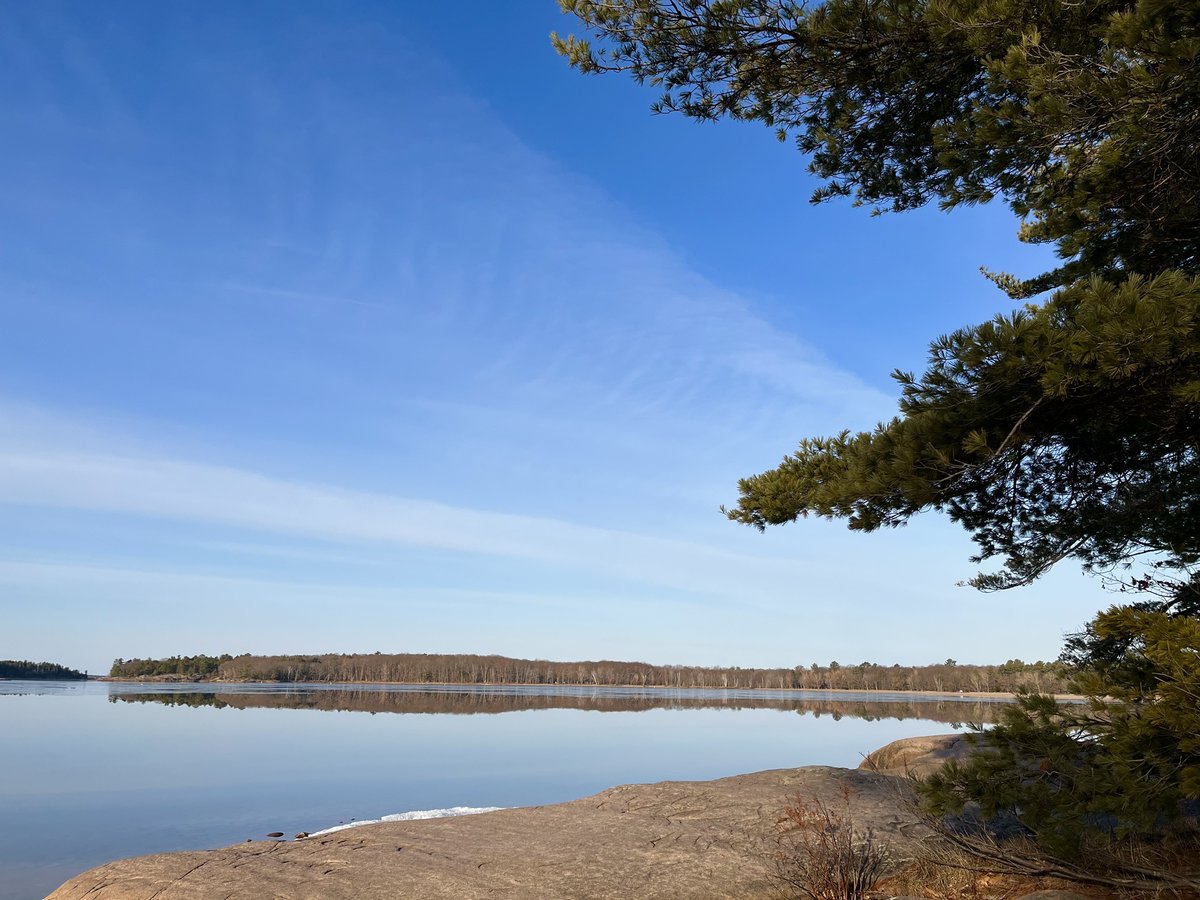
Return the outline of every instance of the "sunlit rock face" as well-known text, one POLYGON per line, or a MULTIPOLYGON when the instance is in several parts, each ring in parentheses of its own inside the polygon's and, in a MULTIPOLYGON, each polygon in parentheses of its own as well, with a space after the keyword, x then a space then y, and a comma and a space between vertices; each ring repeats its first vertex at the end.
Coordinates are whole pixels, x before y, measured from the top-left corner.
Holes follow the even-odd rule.
POLYGON ((948 761, 966 759, 974 745, 967 735, 957 734, 940 735, 905 738, 895 741, 871 753, 864 759, 859 768, 884 774, 924 778, 940 769, 948 761))
POLYGON ((214 851, 160 854, 111 863, 78 876, 51 894, 51 900, 254 900, 264 897, 287 897, 296 900, 387 900, 408 896, 434 900, 463 900, 492 895, 535 900, 631 898, 756 900, 773 896, 772 865, 784 808, 798 796, 846 810, 856 823, 889 840, 900 857, 927 836, 906 807, 907 781, 870 772, 818 766, 770 771, 709 781, 620 786, 570 803, 429 820, 380 823, 294 841, 250 842, 214 851))

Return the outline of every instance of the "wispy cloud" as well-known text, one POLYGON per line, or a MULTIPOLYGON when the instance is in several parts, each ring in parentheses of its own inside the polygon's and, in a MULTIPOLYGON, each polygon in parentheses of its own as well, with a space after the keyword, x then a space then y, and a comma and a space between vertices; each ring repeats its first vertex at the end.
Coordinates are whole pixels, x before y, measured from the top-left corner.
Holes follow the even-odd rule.
POLYGON ((214 286, 219 291, 281 299, 293 301, 324 304, 346 304, 374 308, 384 307, 383 303, 368 301, 352 297, 317 293, 284 288, 247 284, 220 283, 214 286))
MULTIPOLYGON (((17 323, 5 333, 6 389, 24 396, 0 402, 0 533, 19 539, 0 569, 9 597, 53 598, 83 617, 115 651, 131 629, 174 635, 196 626, 187 610, 105 624, 91 601, 100 584, 114 606, 129 592, 266 606, 288 595, 328 606, 294 633, 319 646, 336 618, 348 645, 372 636, 378 605, 395 604, 388 622, 401 629, 407 606, 421 610, 423 632, 452 642, 465 626, 454 605, 539 606, 504 622, 513 647, 561 644, 590 629, 591 654, 651 645, 657 658, 724 660, 737 639, 749 663, 767 643, 784 659, 802 630, 811 642, 860 643, 858 610, 887 610, 872 640, 891 642, 899 596, 932 635, 938 621, 922 575, 967 553, 944 538, 869 540, 817 521, 763 537, 720 520, 717 504, 734 500, 736 478, 773 463, 802 436, 872 423, 895 408, 892 393, 821 353, 822 335, 796 332, 730 275, 745 267, 690 263, 688 234, 731 226, 630 212, 602 182, 606 172, 550 159, 506 121, 504 104, 469 96, 446 66, 384 26, 329 30, 321 16, 294 18, 261 46, 254 31, 198 25, 163 6, 125 35, 130 53, 154 46, 154 101, 121 45, 99 41, 82 5, 57 24, 17 13, 18 28, 0 31, 17 136, 5 156, 20 214, 7 223, 0 305, 17 323), (55 63, 59 31, 69 36, 65 61, 55 63)), ((805 274, 829 267, 800 240, 758 263, 791 295, 809 290, 805 274)), ((60 622, 21 602, 22 634, 56 641, 60 622)), ((273 616, 258 614, 254 626, 272 635, 273 616)), ((211 634, 241 626, 210 620, 211 634)), ((798 297, 831 308, 834 297, 798 297)))
POLYGON ((799 562, 733 553, 717 546, 594 527, 554 519, 516 515, 332 486, 283 480, 254 472, 171 459, 46 451, 39 453, 0 453, 0 502, 131 515, 175 522, 206 523, 230 528, 359 546, 413 548, 514 559, 571 569, 585 582, 589 573, 621 579, 639 586, 657 586, 728 597, 734 602, 769 603, 773 588, 784 579, 801 575, 799 562))
POLYGON ((140 590, 142 599, 167 600, 179 606, 196 602, 220 602, 224 608, 236 608, 239 604, 254 603, 295 608, 298 603, 343 604, 354 601, 372 604, 401 604, 409 612, 427 609, 445 611, 452 607, 495 606, 559 611, 594 606, 595 597, 558 592, 546 593, 441 587, 355 585, 266 577, 244 577, 174 569, 0 558, 0 586, 84 590, 94 595, 114 590, 129 595, 140 590))

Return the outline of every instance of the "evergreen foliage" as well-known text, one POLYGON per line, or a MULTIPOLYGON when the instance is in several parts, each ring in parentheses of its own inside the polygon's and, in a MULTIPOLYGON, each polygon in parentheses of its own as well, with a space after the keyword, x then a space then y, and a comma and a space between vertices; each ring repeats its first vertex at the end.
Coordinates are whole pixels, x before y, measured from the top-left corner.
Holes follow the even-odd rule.
POLYGON ((980 550, 977 560, 998 556, 1005 560, 1004 572, 977 576, 975 585, 994 589, 1028 583, 1064 557, 1075 557, 1092 566, 1108 567, 1142 553, 1164 554, 1180 566, 1194 564, 1200 552, 1200 279, 1173 272, 1149 280, 1134 275, 1117 284, 1092 277, 1061 290, 1046 302, 939 339, 933 345, 929 370, 919 379, 901 372, 901 416, 868 432, 807 440, 775 470, 741 481, 742 499, 730 518, 762 528, 810 513, 847 519, 851 528, 867 531, 900 524, 924 508, 941 509, 971 532, 980 550))
POLYGON ((935 200, 945 208, 1003 197, 1024 220, 1022 239, 1056 244, 1064 265, 1029 282, 993 276, 1014 297, 1057 288, 1047 301, 934 341, 926 374, 895 373, 901 388, 900 416, 867 432, 806 440, 774 470, 743 480, 730 519, 762 528, 812 514, 846 519, 855 530, 900 525, 921 509, 943 510, 972 533, 982 558, 1001 557, 1005 571, 976 577, 977 587, 998 588, 1027 583, 1066 556, 1102 568, 1140 553, 1160 554, 1185 569, 1200 557, 1200 510, 1197 506, 1200 416, 1200 122, 1200 6, 1166 0, 1058 4, 1029 0, 832 0, 816 5, 777 0, 560 0, 592 32, 592 39, 554 37, 557 48, 581 71, 625 70, 665 91, 657 108, 711 121, 724 116, 759 121, 794 137, 825 184, 814 200, 848 195, 877 209, 906 210, 935 200))
POLYGON ((193 656, 173 656, 162 659, 116 659, 109 672, 110 677, 124 678, 171 676, 203 677, 216 675, 222 662, 232 659, 232 655, 210 656, 201 654, 193 656))
POLYGON ((964 764, 952 763, 921 788, 936 812, 960 811, 967 801, 980 801, 986 816, 1009 811, 1048 849, 1069 859, 1097 831, 1148 837, 1179 822, 1189 802, 1200 798, 1200 620, 1123 605, 1101 614, 1091 626, 1096 638, 1116 640, 1125 648, 1104 666, 1082 671, 1077 685, 1092 698, 1087 706, 1058 704, 1045 695, 1027 694, 1001 713, 1001 723, 988 730, 979 750, 964 764))
POLYGON ((58 664, 46 662, 35 662, 24 660, 0 660, 0 678, 7 679, 54 680, 86 680, 88 676, 84 673, 58 664))
MULTIPOLYGON (((1029 694, 990 732, 983 752, 930 781, 928 797, 941 810, 972 802, 1017 816, 1051 853, 1074 853, 1099 831, 1145 836, 1177 821, 1184 803, 1200 801, 1200 248, 1200 5, 1182 0, 823 0, 559 0, 585 25, 590 37, 553 38, 557 49, 582 72, 627 71, 664 91, 656 108, 710 121, 724 117, 760 122, 793 139, 824 183, 813 200, 847 196, 880 212, 1003 200, 1022 218, 1021 239, 1055 246, 1062 265, 1031 280, 989 275, 1012 298, 1042 301, 935 340, 924 375, 897 372, 901 414, 871 431, 806 440, 774 470, 740 481, 740 497, 729 518, 761 529, 811 515, 843 519, 857 531, 899 525, 922 510, 940 510, 967 529, 979 547, 975 562, 998 558, 1003 567, 972 579, 983 590, 1025 585, 1065 558, 1107 574, 1142 558, 1155 574, 1131 583, 1154 598, 1112 608, 1068 642, 1064 660, 1079 667, 1078 686, 1092 698, 1082 709, 1029 694)), ((1200 877, 1152 874, 1161 886, 1200 885, 1200 877)))
POLYGON ((1200 119, 1195 114, 1200 78, 1200 6, 1180 0, 1090 0, 1071 4, 1038 0, 683 0, 559 0, 591 33, 591 38, 553 36, 556 48, 583 72, 625 71, 663 91, 655 108, 709 121, 725 117, 759 122, 794 140, 824 184, 813 200, 847 195, 878 210, 906 210, 937 201, 945 208, 1003 198, 1025 220, 1024 240, 1055 243, 1065 266, 1028 284, 1008 282, 1018 293, 1028 294, 1072 281, 1083 274, 1137 272, 1150 275, 1174 268, 1195 272, 1200 231, 1200 119))

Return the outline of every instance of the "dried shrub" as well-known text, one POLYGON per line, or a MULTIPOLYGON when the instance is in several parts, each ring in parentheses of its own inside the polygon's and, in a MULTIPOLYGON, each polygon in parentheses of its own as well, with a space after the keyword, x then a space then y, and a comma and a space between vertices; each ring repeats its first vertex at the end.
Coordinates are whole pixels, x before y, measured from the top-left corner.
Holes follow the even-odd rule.
POLYGON ((860 829, 855 826, 850 808, 848 792, 844 790, 841 803, 833 805, 819 799, 806 800, 798 795, 784 810, 774 868, 776 884, 781 897, 805 900, 863 900, 884 874, 890 858, 890 846, 879 839, 871 828, 860 829))
POLYGON ((943 829, 939 834, 941 841, 928 847, 931 860, 947 865, 961 864, 980 872, 1037 879, 1057 879, 1073 883, 1071 889, 1081 893, 1091 887, 1127 898, 1174 898, 1178 900, 1200 900, 1200 875, 1195 866, 1200 854, 1200 833, 1190 828, 1182 828, 1153 838, 1142 836, 1096 836, 1083 843, 1069 859, 1052 855, 1036 840, 1025 837, 998 838, 984 829, 966 832, 943 829))
POLYGON ((960 850, 932 841, 925 845, 921 854, 881 881, 877 888, 881 897, 909 896, 926 898, 930 900, 1016 900, 1036 891, 1047 890, 1062 890, 1097 900, 1111 900, 1115 896, 1112 890, 1082 885, 1077 882, 1056 878, 1019 875, 996 871, 996 867, 983 863, 976 857, 960 850))
POLYGON ((926 827, 928 835, 913 860, 893 873, 878 886, 887 896, 910 895, 943 900, 1012 900, 1037 890, 1066 890, 1088 897, 1127 900, 1200 900, 1200 884, 1195 866, 1200 856, 1200 831, 1194 822, 1179 823, 1154 836, 1093 833, 1068 857, 1054 856, 1032 836, 1013 831, 1013 820, 981 820, 978 809, 962 817, 943 818, 923 809, 913 797, 907 810, 926 827))

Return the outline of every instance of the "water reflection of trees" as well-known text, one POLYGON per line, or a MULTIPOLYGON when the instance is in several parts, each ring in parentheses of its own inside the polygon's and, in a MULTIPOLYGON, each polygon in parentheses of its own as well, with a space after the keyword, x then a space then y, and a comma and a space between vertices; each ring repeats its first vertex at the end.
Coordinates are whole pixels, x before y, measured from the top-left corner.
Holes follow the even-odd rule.
POLYGON ((174 706, 250 709, 296 709, 411 714, 491 714, 551 709, 568 709, 599 712, 634 712, 654 710, 723 709, 770 709, 818 717, 904 720, 919 719, 956 724, 967 722, 992 723, 1002 703, 987 701, 927 698, 913 700, 726 696, 718 695, 692 696, 667 692, 651 694, 608 693, 601 691, 582 693, 526 693, 480 689, 460 691, 390 691, 351 689, 241 692, 233 690, 165 692, 123 692, 110 694, 110 702, 151 703, 174 706))

